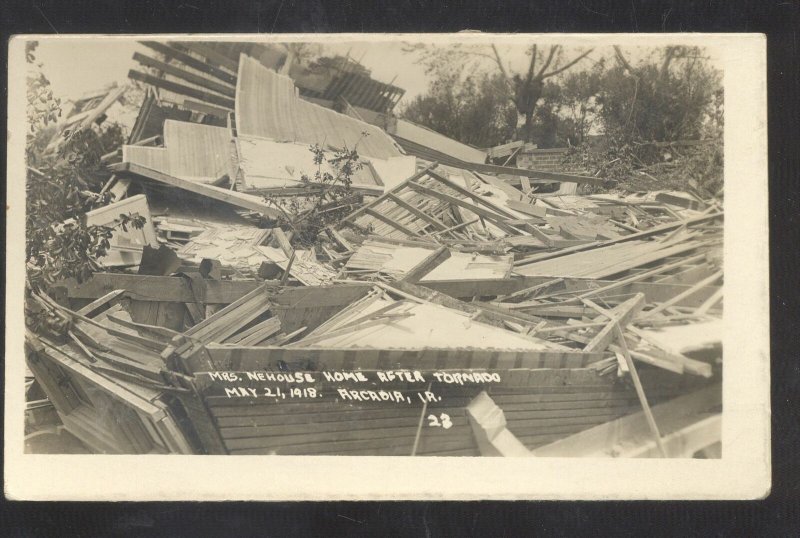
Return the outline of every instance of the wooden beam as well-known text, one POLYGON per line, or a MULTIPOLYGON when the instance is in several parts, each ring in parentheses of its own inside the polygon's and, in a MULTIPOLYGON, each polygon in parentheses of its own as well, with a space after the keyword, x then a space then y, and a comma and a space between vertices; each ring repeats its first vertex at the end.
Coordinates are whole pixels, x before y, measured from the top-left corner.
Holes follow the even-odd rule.
MULTIPOLYGON (((642 272, 618 281, 611 281, 607 284, 598 288, 592 288, 585 292, 578 294, 576 298, 565 301, 565 303, 579 303, 582 299, 599 296, 621 288, 629 284, 635 283, 668 270, 701 260, 706 258, 705 254, 693 256, 670 264, 657 267, 651 270, 642 272)), ((572 280, 577 282, 577 279, 569 279, 572 280)), ((570 291, 567 293, 574 293, 570 291)))
POLYGON ((526 325, 533 325, 540 322, 541 318, 530 316, 520 313, 512 312, 490 304, 459 301, 453 296, 433 289, 427 282, 425 286, 416 285, 409 282, 398 281, 388 284, 377 283, 378 286, 392 293, 420 302, 426 302, 440 305, 473 315, 478 314, 483 318, 499 326, 505 321, 509 321, 526 325))
MULTIPOLYGON (((652 456, 656 447, 649 437, 649 427, 643 412, 639 412, 594 427, 538 448, 533 451, 534 456, 545 457, 607 457, 613 455, 627 455, 642 457, 652 456), (620 448, 625 448, 625 452, 620 453, 620 448)), ((666 436, 663 440, 669 457, 689 456, 689 454, 682 454, 670 440, 672 434, 698 422, 697 417, 708 417, 707 413, 721 403, 721 384, 717 384, 657 405, 652 408, 653 415, 665 428, 666 436)))
POLYGON ((168 175, 133 163, 120 163, 109 166, 115 173, 127 173, 150 179, 220 201, 239 207, 255 211, 271 218, 278 218, 281 214, 278 210, 261 201, 258 197, 209 185, 202 184, 168 175))
POLYGON ((711 308, 715 305, 720 302, 723 297, 723 288, 721 287, 716 291, 714 292, 712 296, 705 301, 698 309, 694 312, 699 315, 706 315, 711 308))
POLYGON ((291 245, 289 239, 283 229, 277 227, 272 229, 272 234, 278 243, 280 248, 283 252, 285 256, 290 257, 294 253, 294 249, 291 245))
POLYGON ((221 108, 201 102, 188 99, 184 99, 183 104, 183 108, 208 115, 212 115, 226 121, 231 111, 226 108, 221 108))
POLYGON ((466 409, 474 436, 482 456, 523 457, 531 456, 530 450, 511 432, 507 428, 507 422, 502 409, 483 391, 469 403, 466 409))
POLYGON ((174 65, 168 64, 136 52, 132 59, 144 66, 156 69, 173 76, 205 88, 231 98, 235 98, 235 87, 230 85, 214 81, 206 77, 190 72, 184 70, 174 65))
POLYGON ((168 42, 167 44, 174 47, 178 46, 195 52, 205 57, 209 61, 227 69, 233 73, 238 73, 238 61, 234 60, 227 56, 216 51, 205 43, 201 42, 189 41, 191 42, 168 42))
POLYGON ((437 249, 406 273, 401 280, 407 282, 416 283, 448 259, 451 255, 450 251, 447 247, 443 246, 437 249))
POLYGON ((622 328, 615 320, 613 324, 617 339, 619 345, 628 367, 629 373, 634 384, 635 389, 654 440, 658 446, 660 454, 664 457, 667 457, 667 453, 661 438, 661 434, 651 409, 642 385, 634 362, 629 351, 622 328))
POLYGON ((425 168, 414 174, 393 188, 377 198, 370 203, 363 206, 342 219, 344 221, 354 222, 354 218, 365 212, 368 208, 372 208, 377 206, 381 202, 388 198, 389 195, 397 192, 403 188, 409 183, 426 175, 431 170, 438 166, 438 162, 434 162, 425 168))
MULTIPOLYGON (((187 303, 196 301, 197 299, 186 279, 179 277, 134 275, 121 273, 95 273, 91 278, 80 284, 66 284, 67 296, 71 299, 95 299, 103 297, 115 290, 125 290, 126 296, 134 300, 143 301, 187 303)), ((252 281, 204 280, 203 302, 207 304, 229 304, 257 288, 263 283, 252 281)))
POLYGON ((236 86, 237 76, 214 66, 166 44, 152 41, 140 41, 140 43, 158 52, 163 54, 168 58, 173 58, 190 67, 210 75, 229 84, 236 86))
POLYGON ((507 210, 492 203, 486 199, 472 192, 471 191, 452 182, 433 171, 429 171, 428 175, 445 186, 474 201, 478 204, 486 207, 490 210, 504 218, 509 219, 514 219, 517 217, 507 210))
POLYGON ((518 282, 513 279, 497 279, 493 280, 477 279, 471 279, 469 280, 428 280, 423 283, 425 287, 456 298, 493 297, 514 291, 518 286, 518 282))
POLYGON ((412 181, 407 185, 411 188, 416 191, 466 209, 471 212, 488 220, 505 232, 513 235, 517 235, 523 232, 508 225, 503 221, 503 217, 476 204, 472 204, 459 198, 440 192, 436 190, 419 184, 412 181))
POLYGON ((517 261, 517 266, 522 266, 544 260, 611 245, 632 240, 648 238, 661 233, 675 229, 684 225, 697 224, 725 216, 721 211, 713 214, 699 216, 683 221, 679 221, 662 225, 640 232, 620 237, 616 239, 604 241, 599 241, 564 249, 555 252, 539 253, 517 261))
POLYGON ((537 206, 524 202, 509 199, 505 202, 507 206, 514 210, 531 216, 540 217, 545 217, 547 214, 547 208, 541 206, 537 206))
POLYGON ((367 208, 363 211, 367 214, 377 219, 402 232, 410 237, 422 237, 419 233, 413 231, 401 224, 386 216, 381 213, 370 208, 367 208))
MULTIPOLYGON (((652 282, 631 282, 607 291, 590 295, 599 299, 609 299, 620 298, 644 292, 647 304, 657 303, 666 301, 684 291, 689 289, 690 285, 656 283, 652 282)), ((580 294, 587 290, 592 290, 591 285, 598 285, 602 287, 614 284, 611 280, 591 280, 565 279, 565 286, 570 294, 580 294)), ((677 306, 696 307, 722 288, 718 286, 709 286, 689 297, 686 297, 679 302, 677 306)))
POLYGON ((419 154, 427 159, 434 159, 443 164, 470 171, 489 174, 496 176, 502 174, 527 177, 532 179, 547 180, 557 182, 571 182, 575 183, 602 186, 612 182, 607 179, 570 174, 543 171, 496 165, 468 162, 429 148, 417 143, 392 134, 399 144, 410 153, 419 154))
POLYGON ((129 78, 175 93, 204 101, 231 110, 235 109, 235 101, 229 98, 188 86, 140 72, 131 69, 128 73, 129 78))
POLYGON ((393 202, 418 218, 427 222, 441 231, 447 230, 447 227, 441 222, 420 210, 393 193, 389 192, 385 197, 393 202))
POLYGON ((90 316, 99 308, 126 293, 126 289, 115 289, 76 311, 80 314, 86 316, 90 316))
MULTIPOLYGON (((604 351, 614 338, 615 332, 615 325, 624 328, 641 309, 644 305, 645 295, 640 293, 631 299, 620 305, 612 311, 598 310, 605 316, 609 318, 609 323, 594 336, 584 349, 585 352, 600 351, 604 351)), ((585 298, 584 303, 594 308, 597 306, 589 300, 585 298)))
POLYGON ((681 301, 681 300, 694 294, 723 277, 723 270, 720 270, 709 277, 693 285, 688 289, 679 294, 667 301, 660 304, 654 308, 644 313, 644 317, 648 318, 655 314, 659 313, 681 301))

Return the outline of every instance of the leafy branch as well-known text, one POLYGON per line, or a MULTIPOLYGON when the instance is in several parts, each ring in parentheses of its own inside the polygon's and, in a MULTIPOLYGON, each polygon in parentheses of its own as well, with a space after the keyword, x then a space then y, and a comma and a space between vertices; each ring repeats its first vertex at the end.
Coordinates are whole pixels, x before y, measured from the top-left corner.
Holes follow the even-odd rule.
MULTIPOLYGON (((363 164, 356 149, 345 148, 329 154, 320 145, 316 144, 309 147, 316 170, 312 176, 304 174, 299 179, 309 194, 304 196, 293 196, 288 199, 276 196, 266 196, 265 200, 281 211, 282 216, 279 220, 279 226, 291 228, 295 233, 293 241, 303 245, 311 245, 317 242, 319 234, 328 226, 334 223, 351 211, 353 205, 361 199, 351 191, 353 175, 363 168, 363 164)), ((364 132, 360 140, 369 135, 364 132)))

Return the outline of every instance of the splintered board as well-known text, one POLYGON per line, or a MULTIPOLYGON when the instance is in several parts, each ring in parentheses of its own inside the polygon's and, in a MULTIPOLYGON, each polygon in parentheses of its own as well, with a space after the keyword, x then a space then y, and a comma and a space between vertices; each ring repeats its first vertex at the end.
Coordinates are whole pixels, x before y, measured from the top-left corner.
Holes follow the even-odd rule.
POLYGON ((58 352, 52 344, 42 340, 43 345, 39 351, 28 353, 27 362, 68 430, 95 452, 113 454, 174 453, 192 453, 195 449, 179 426, 168 404, 162 400, 162 393, 154 389, 121 379, 107 363, 101 370, 96 363, 92 363, 76 348, 71 345, 58 346, 58 352))
POLYGON ((439 164, 434 163, 394 187, 372 202, 358 209, 346 217, 343 221, 361 229, 370 229, 377 235, 396 239, 417 238, 436 243, 438 237, 445 239, 461 239, 470 238, 472 233, 485 234, 490 231, 500 236, 504 234, 516 235, 524 232, 505 222, 509 220, 518 219, 520 215, 485 197, 464 186, 433 171, 439 164))
POLYGON ((629 241, 524 265, 515 268, 516 273, 527 276, 542 276, 601 279, 672 256, 697 249, 702 243, 694 241, 666 244, 650 241, 629 241))
MULTIPOLYGON (((366 240, 347 263, 345 268, 356 270, 370 270, 389 274, 396 277, 402 277, 432 253, 434 249, 390 244, 376 240, 366 240)), ((494 256, 456 252, 450 252, 450 256, 421 279, 422 284, 437 281, 485 280, 502 280, 507 278, 513 265, 513 256, 494 256)))

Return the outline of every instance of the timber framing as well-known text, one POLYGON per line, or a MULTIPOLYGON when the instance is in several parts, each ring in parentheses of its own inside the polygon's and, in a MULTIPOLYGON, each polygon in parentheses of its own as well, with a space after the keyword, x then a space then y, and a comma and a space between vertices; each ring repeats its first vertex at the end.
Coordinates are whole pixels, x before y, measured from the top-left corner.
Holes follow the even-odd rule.
POLYGON ((165 73, 184 80, 190 83, 205 87, 231 99, 235 98, 235 87, 220 82, 216 82, 207 78, 185 70, 178 67, 149 57, 137 52, 133 57, 134 60, 144 66, 156 69, 165 73))
POLYGON ((195 302, 199 294, 205 304, 229 304, 264 284, 255 281, 207 280, 201 281, 204 288, 201 292, 195 286, 194 291, 188 280, 180 277, 136 275, 117 273, 96 273, 88 280, 80 284, 66 284, 67 294, 70 299, 96 299, 116 290, 124 290, 124 295, 133 299, 141 301, 188 303, 195 302))
POLYGON ((175 177, 132 163, 117 163, 109 167, 117 174, 128 174, 149 179, 198 194, 223 202, 246 209, 252 210, 274 219, 281 215, 280 211, 261 201, 259 197, 175 177))
POLYGON ((234 100, 227 97, 181 84, 134 70, 129 70, 128 77, 134 80, 181 95, 197 99, 233 111, 235 106, 234 100))
POLYGON ((223 69, 218 68, 173 47, 162 43, 151 41, 141 41, 140 43, 164 55, 168 58, 173 58, 188 66, 205 73, 222 81, 235 86, 237 78, 237 76, 223 69))

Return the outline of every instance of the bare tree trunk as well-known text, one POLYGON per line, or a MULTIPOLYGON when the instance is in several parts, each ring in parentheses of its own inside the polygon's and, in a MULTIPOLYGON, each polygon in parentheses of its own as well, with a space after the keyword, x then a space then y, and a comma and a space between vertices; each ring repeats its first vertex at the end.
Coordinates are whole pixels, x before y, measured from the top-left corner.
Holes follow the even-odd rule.
POLYGON ((533 112, 535 112, 531 109, 525 112, 524 136, 525 142, 532 143, 533 141, 533 112))

